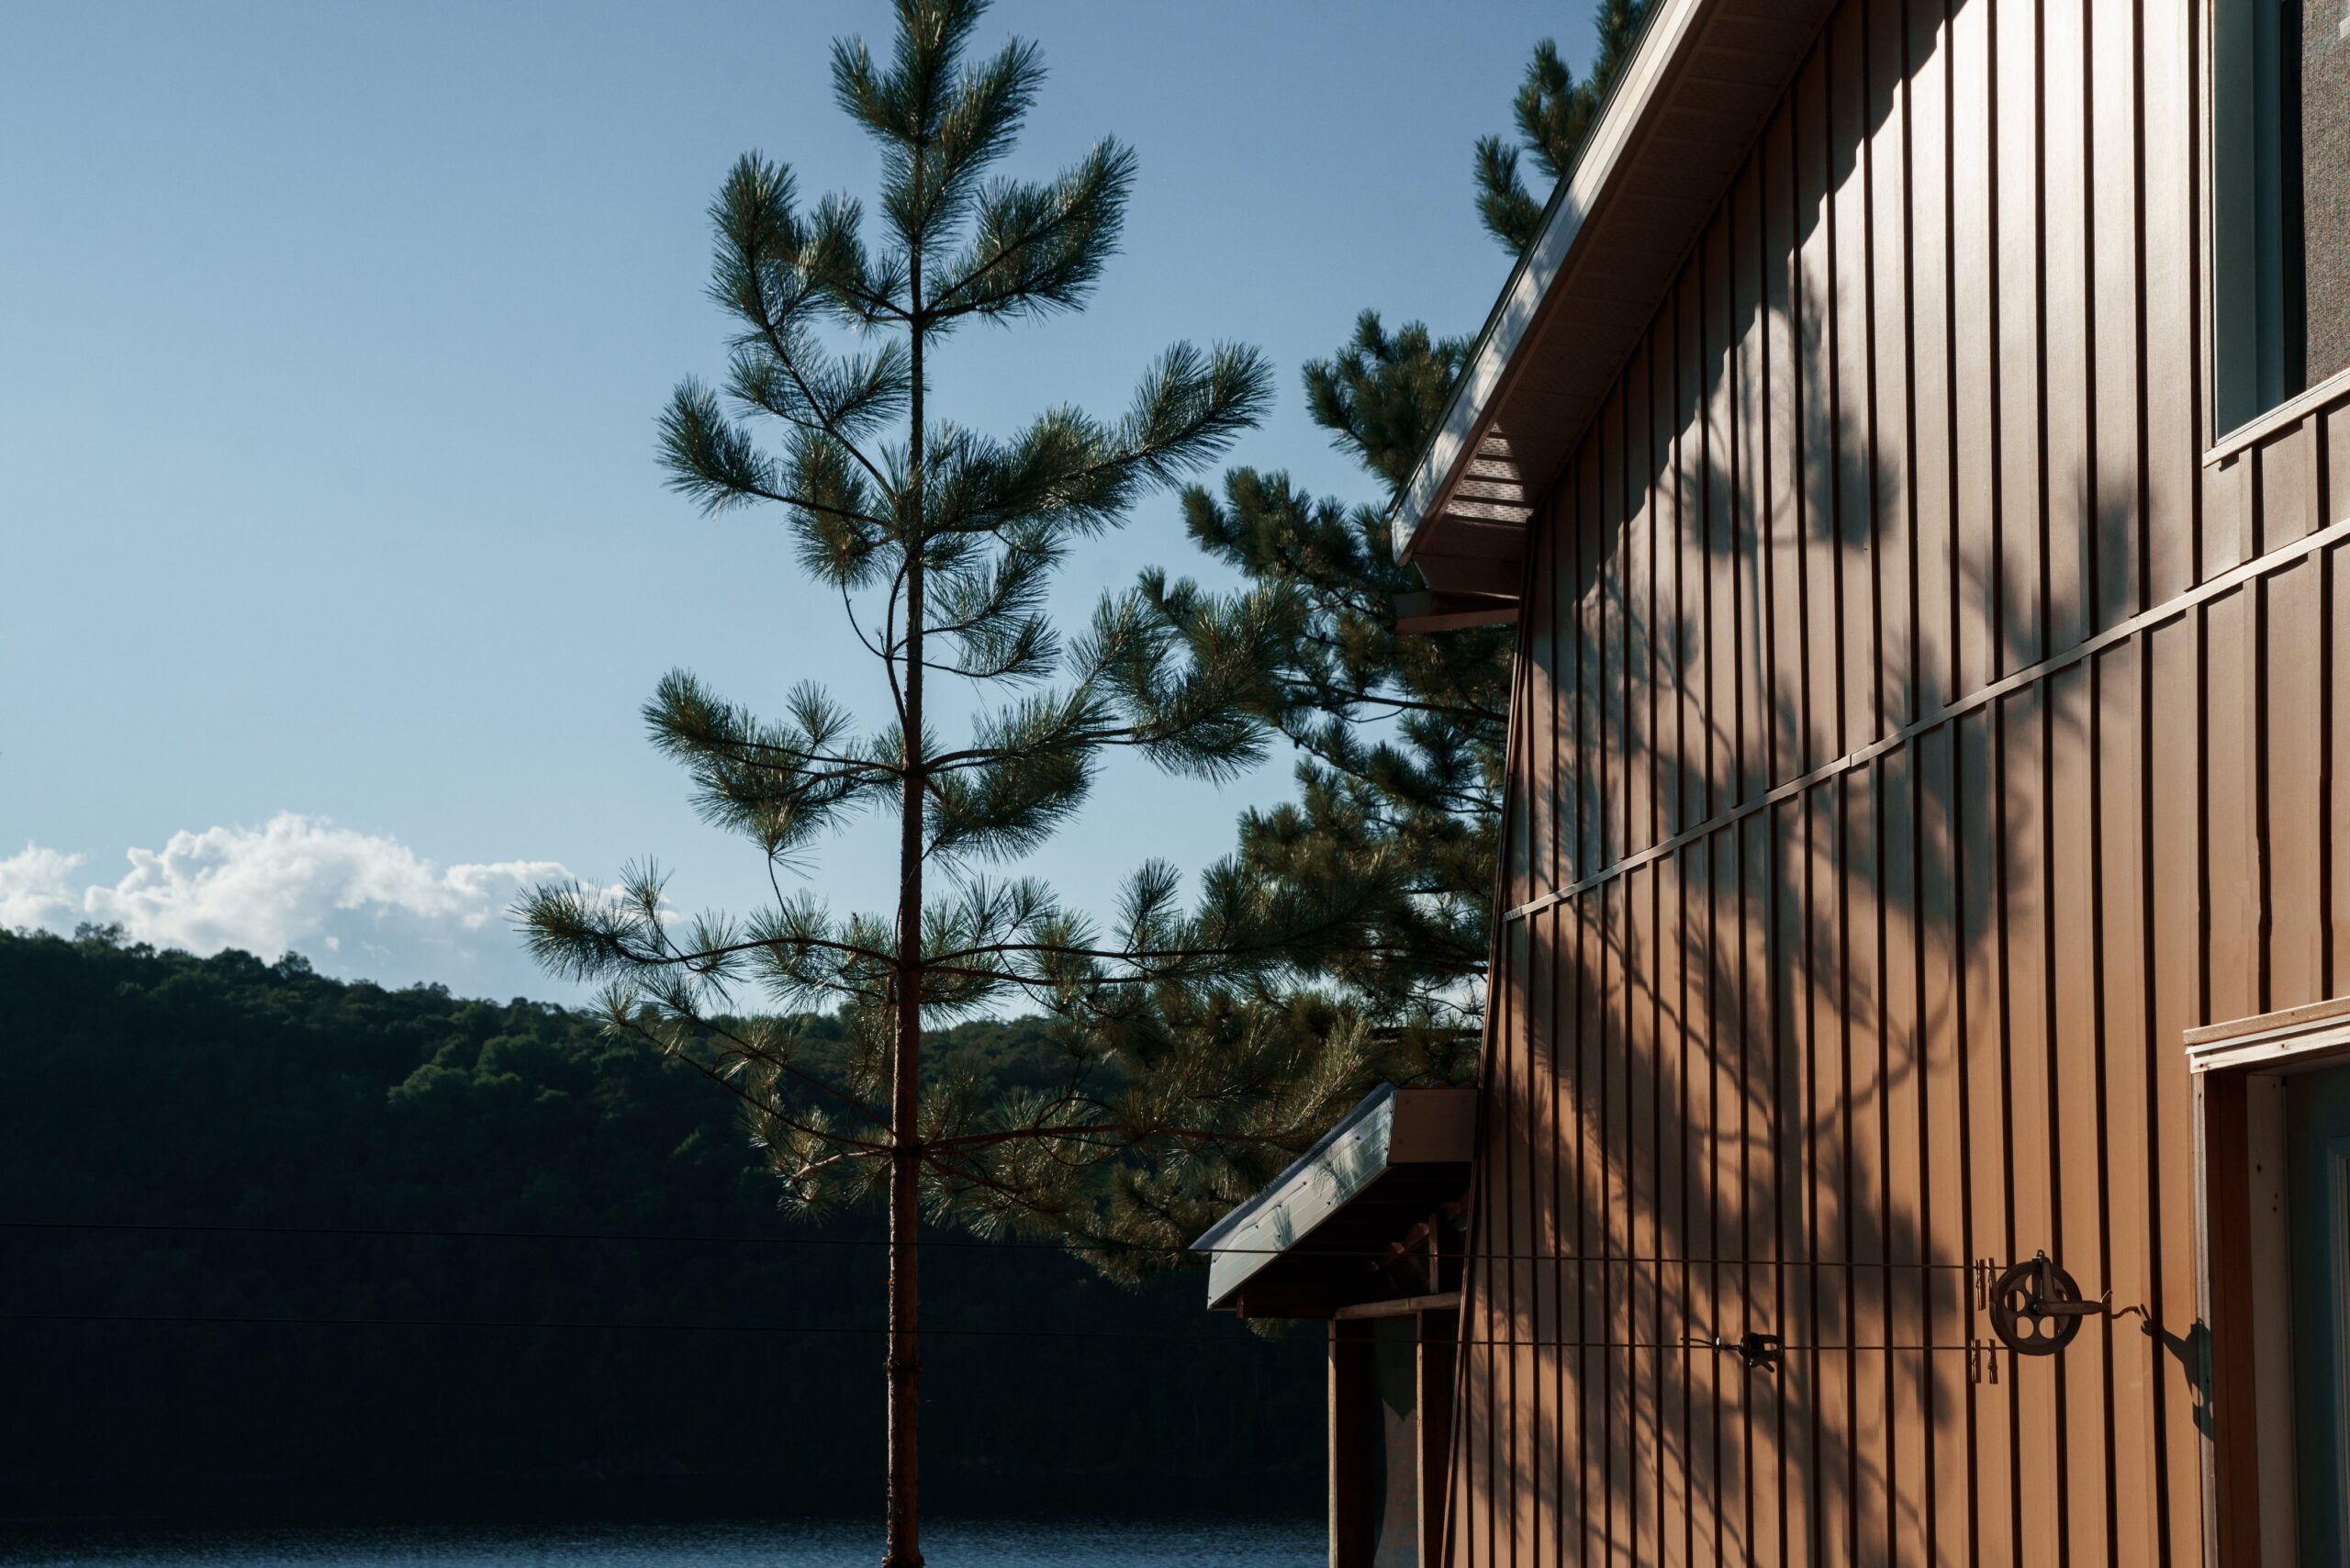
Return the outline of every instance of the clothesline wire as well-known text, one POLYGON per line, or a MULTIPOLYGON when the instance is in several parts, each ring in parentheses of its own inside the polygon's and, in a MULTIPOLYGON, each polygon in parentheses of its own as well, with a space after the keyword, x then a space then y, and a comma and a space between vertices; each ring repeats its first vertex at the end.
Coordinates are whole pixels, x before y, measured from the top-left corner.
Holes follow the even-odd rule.
MULTIPOLYGON (((784 1337, 874 1337, 889 1333, 885 1325, 777 1325, 543 1319, 491 1319, 328 1316, 281 1314, 224 1315, 0 1311, 4 1322, 132 1326, 215 1326, 676 1333, 784 1337)), ((1281 1342, 1259 1338, 1143 1330, 952 1328, 924 1327, 923 1338, 989 1339, 1053 1339, 1174 1341, 1244 1348, 1281 1342)), ((1693 1337, 1679 1340, 1631 1341, 1416 1336, 1415 1343, 1451 1348, 1628 1351, 1738 1350, 1736 1343, 1693 1337)), ((1777 1347, 1778 1355, 1810 1354, 1942 1352, 1981 1349, 1970 1344, 1890 1343, 1883 1344, 1789 1344, 1777 1347)))
MULTIPOLYGON (((887 1238, 817 1236, 767 1237, 733 1235, 306 1225, 241 1225, 161 1222, 0 1219, 0 1230, 29 1232, 61 1231, 262 1236, 575 1242, 770 1247, 885 1248, 887 1238)), ((1468 1258, 1471 1263, 1530 1262, 1746 1269, 1844 1268, 1862 1270, 1969 1270, 1975 1263, 1931 1260, 1864 1260, 1807 1259, 1734 1259, 1560 1252, 1482 1252, 1468 1258)), ((1182 1256, 1192 1252, 1187 1245, 1081 1240, 1056 1241, 925 1237, 921 1249, 1037 1250, 1058 1252, 1120 1252, 1182 1256)), ((1309 1239, 1290 1248, 1214 1248, 1216 1255, 1274 1257, 1296 1254, 1323 1258, 1398 1259, 1419 1256, 1390 1248, 1314 1247, 1309 1239)))

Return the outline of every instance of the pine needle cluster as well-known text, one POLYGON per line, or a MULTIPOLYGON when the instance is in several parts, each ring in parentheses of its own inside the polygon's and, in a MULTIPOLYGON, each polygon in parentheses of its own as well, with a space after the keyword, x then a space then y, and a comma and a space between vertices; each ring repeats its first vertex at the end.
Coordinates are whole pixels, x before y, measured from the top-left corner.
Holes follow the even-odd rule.
POLYGON ((1519 138, 1542 176, 1542 200, 1528 187, 1519 168, 1521 150, 1497 135, 1482 138, 1475 146, 1476 203, 1481 223, 1513 257, 1522 253, 1538 233, 1550 190, 1568 174, 1638 43, 1651 0, 1601 0, 1596 17, 1597 48, 1589 77, 1578 82, 1551 39, 1542 39, 1536 47, 1512 108, 1519 138))

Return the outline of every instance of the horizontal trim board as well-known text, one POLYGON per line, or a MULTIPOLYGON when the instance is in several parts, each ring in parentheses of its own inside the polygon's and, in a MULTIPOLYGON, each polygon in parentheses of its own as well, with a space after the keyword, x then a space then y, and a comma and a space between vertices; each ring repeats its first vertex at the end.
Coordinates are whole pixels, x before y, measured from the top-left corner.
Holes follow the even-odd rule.
POLYGON ((2204 454, 2201 465, 2207 468, 2217 466, 2270 438, 2292 429, 2338 401, 2350 400, 2350 368, 2335 374, 2287 401, 2221 436, 2204 454))
MULTIPOLYGON (((1460 1298, 1458 1291, 1382 1301, 1362 1303, 1338 1306, 1331 1313, 1334 1319, 1344 1321, 1408 1316, 1426 1311, 1458 1310, 1460 1298)), ((1440 1343, 1451 1344, 1448 1338, 1440 1343)))
POLYGON ((2350 999, 2335 998, 2299 1007, 2186 1030, 2183 1039, 2189 1051, 2241 1037, 2309 1028, 2326 1021, 2339 1019, 2350 1027, 2350 999))
POLYGON ((1575 883, 1505 911, 1503 922, 1515 922, 1562 903, 1642 866, 1671 856, 1678 850, 1901 747, 1939 727, 2042 680, 2212 599, 2350 537, 2350 517, 2235 566, 2058 655, 2017 671, 1860 749, 1845 755, 1613 864, 1575 883))

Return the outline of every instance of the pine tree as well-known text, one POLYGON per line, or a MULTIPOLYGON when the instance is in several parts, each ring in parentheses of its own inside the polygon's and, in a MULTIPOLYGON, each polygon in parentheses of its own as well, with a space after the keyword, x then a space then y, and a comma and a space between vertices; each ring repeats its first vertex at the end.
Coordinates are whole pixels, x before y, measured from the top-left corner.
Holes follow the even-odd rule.
MULTIPOLYGON (((1514 633, 1497 628, 1414 637, 1395 634, 1396 596, 1423 588, 1416 570, 1395 563, 1387 515, 1441 419, 1472 342, 1435 337, 1418 321, 1390 333, 1375 311, 1362 311, 1350 342, 1303 369, 1310 415, 1380 486, 1377 502, 1350 505, 1295 490, 1285 476, 1239 468, 1226 474, 1220 497, 1188 486, 1183 503, 1193 540, 1262 591, 1284 594, 1304 634, 1285 645, 1273 722, 1302 755, 1297 803, 1242 817, 1240 856, 1263 877, 1306 885, 1332 866, 1393 862, 1393 902, 1374 923, 1376 939, 1311 975, 1330 981, 1407 1049, 1382 1064, 1393 1076, 1454 1079, 1468 1074, 1480 1023, 1514 633)), ((1637 43, 1647 9, 1644 0, 1601 0, 1593 72, 1579 84, 1550 39, 1536 44, 1513 106, 1525 151, 1553 184, 1571 169, 1637 43)), ((1530 241, 1543 210, 1517 173, 1518 150, 1492 136, 1477 143, 1474 174, 1480 218, 1514 254, 1530 241)))
POLYGON ((928 418, 932 350, 965 324, 1021 322, 1082 307, 1117 241, 1136 160, 1106 140, 1051 182, 996 176, 1043 78, 1035 47, 1013 40, 984 62, 967 62, 982 0, 897 0, 897 39, 885 64, 855 41, 834 47, 834 96, 882 151, 876 218, 845 195, 803 205, 789 169, 753 154, 739 161, 715 200, 712 297, 733 322, 724 381, 680 385, 660 424, 660 453, 675 487, 710 511, 778 507, 807 573, 842 599, 847 631, 887 674, 891 711, 869 731, 812 679, 791 688, 769 720, 676 671, 643 710, 654 744, 686 767, 704 816, 758 846, 777 894, 748 916, 678 914, 649 865, 608 891, 571 883, 538 888, 519 910, 537 957, 557 974, 601 982, 610 1025, 698 1067, 736 1094, 792 1205, 813 1210, 878 1198, 888 1214, 888 1565, 918 1564, 919 1227, 922 1222, 1099 1237, 1102 1165, 1178 1170, 1201 1148, 1229 1168, 1268 1173, 1359 1078, 1346 1021, 1326 1019, 1309 1055, 1243 1015, 1282 965, 1325 963, 1364 938, 1357 911, 1384 901, 1373 870, 1274 886, 1237 860, 1208 869, 1189 908, 1172 868, 1147 864, 1132 878, 1114 924, 1099 929, 1033 879, 987 873, 1035 849, 1080 806, 1103 751, 1124 747, 1181 775, 1225 779, 1261 757, 1281 647, 1298 629, 1281 594, 1210 595, 1157 575, 1102 602, 1080 634, 1065 638, 1043 609, 1049 575, 1077 543, 1118 524, 1136 498, 1214 458, 1266 408, 1270 377, 1252 349, 1173 347, 1147 370, 1126 414, 1105 421, 1063 406, 1002 440, 928 418), (1066 1068, 1052 1090, 1006 1094, 923 1069, 924 1027, 1013 1001, 1046 1011, 1066 1068), (818 837, 864 812, 896 818, 900 872, 893 911, 841 914, 786 883, 818 837), (952 746, 939 737, 928 678, 944 674, 994 698, 952 746), (852 1027, 854 1051, 803 1051, 790 1019, 829 1003, 852 1027))
MULTIPOLYGON (((1371 942, 1313 970, 1392 1028, 1407 1028, 1423 1046, 1449 1036, 1454 1047, 1400 1071, 1462 1072, 1479 1010, 1506 698, 1513 635, 1501 628, 1433 637, 1396 634, 1394 599, 1421 587, 1416 570, 1397 565, 1386 539, 1385 508, 1306 495, 1282 476, 1242 468, 1226 473, 1218 495, 1193 485, 1183 495, 1188 528, 1199 545, 1265 590, 1283 594, 1302 630, 1275 669, 1280 700, 1270 717, 1299 754, 1297 802, 1242 817, 1240 856, 1262 877, 1304 888, 1335 868, 1382 864, 1393 891, 1371 942)), ((1416 323, 1391 335, 1366 311, 1345 350, 1304 368, 1313 417, 1393 492, 1401 487, 1467 350, 1464 342, 1434 340, 1416 323)))
MULTIPOLYGON (((1377 499, 1354 504, 1298 490, 1284 474, 1234 468, 1215 491, 1194 484, 1183 492, 1188 531, 1205 553, 1240 572, 1255 593, 1277 596, 1300 631, 1282 645, 1267 719, 1299 752, 1297 801, 1241 817, 1237 857, 1255 878, 1298 899, 1369 870, 1384 897, 1362 914, 1363 941, 1281 969, 1248 1003, 1211 1015, 1214 1031, 1280 1042, 1300 1072, 1333 1044, 1343 1048, 1319 1070, 1357 1095, 1378 1082, 1465 1082, 1473 1075, 1483 1019, 1514 633, 1495 628, 1399 637, 1395 598, 1426 586, 1393 555, 1388 513, 1441 418, 1472 342, 1435 336, 1417 321, 1392 332, 1368 309, 1346 345, 1303 370, 1310 415, 1375 483, 1377 499)), ((1570 170, 1636 44, 1647 6, 1639 0, 1601 0, 1594 70, 1578 83, 1549 39, 1535 46, 1514 105, 1522 149, 1489 136, 1475 146, 1475 204, 1481 221, 1515 257, 1531 241, 1547 203, 1528 191, 1518 167, 1522 151, 1553 184, 1570 170)), ((1179 1162, 1120 1167, 1105 1228, 1131 1243, 1171 1245, 1197 1232, 1262 1183, 1259 1168, 1203 1147, 1179 1162)), ((1168 1059, 1189 1062, 1201 1049, 1176 1046, 1168 1059)), ((1129 1270, 1153 1254, 1112 1255, 1129 1270)))

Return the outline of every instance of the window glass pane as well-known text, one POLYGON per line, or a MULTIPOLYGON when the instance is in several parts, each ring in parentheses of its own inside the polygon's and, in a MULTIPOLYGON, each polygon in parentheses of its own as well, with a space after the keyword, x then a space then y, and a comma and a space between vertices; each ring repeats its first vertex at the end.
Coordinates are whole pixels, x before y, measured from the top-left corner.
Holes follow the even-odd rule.
POLYGON ((2350 1068, 2334 1068, 2285 1078, 2287 1129, 2287 1222, 2289 1227, 2294 1444, 2300 1562, 2311 1564, 2350 1563, 2350 1068))
POLYGON ((2214 315, 2217 421, 2222 431, 2243 423, 2350 364, 2350 0, 2218 0, 2214 6, 2213 196, 2214 315))
POLYGON ((1335 1568, 1418 1568, 1420 1510, 1420 1315, 1336 1323, 1332 1338, 1332 1563, 1335 1568))
POLYGON ((1377 1401, 1381 1473, 1372 1529, 1371 1568, 1416 1568, 1418 1561, 1417 1387, 1416 1316, 1374 1320, 1372 1362, 1377 1401))

